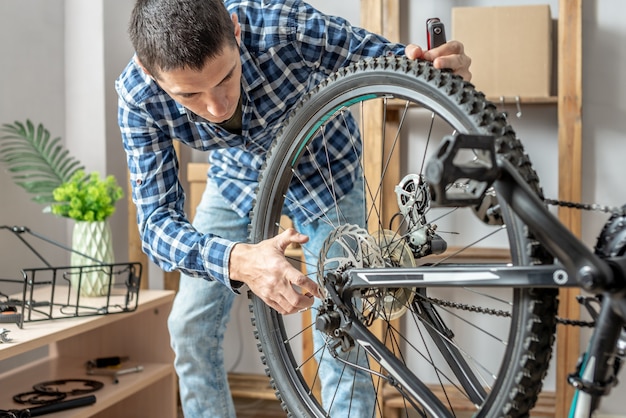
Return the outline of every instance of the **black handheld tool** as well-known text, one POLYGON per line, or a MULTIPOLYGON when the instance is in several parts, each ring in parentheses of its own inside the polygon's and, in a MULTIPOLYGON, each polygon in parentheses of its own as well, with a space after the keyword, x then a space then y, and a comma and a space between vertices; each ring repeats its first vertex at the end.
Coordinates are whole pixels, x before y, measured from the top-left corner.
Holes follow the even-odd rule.
POLYGON ((446 37, 444 24, 440 20, 440 19, 435 17, 427 19, 426 25, 427 33, 427 47, 429 50, 437 47, 445 43, 446 43, 446 37))

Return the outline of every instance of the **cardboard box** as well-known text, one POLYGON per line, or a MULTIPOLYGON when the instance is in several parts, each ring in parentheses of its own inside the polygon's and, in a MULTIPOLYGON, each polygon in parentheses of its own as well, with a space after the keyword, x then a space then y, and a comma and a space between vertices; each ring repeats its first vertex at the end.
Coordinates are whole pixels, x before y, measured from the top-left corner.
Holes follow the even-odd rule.
POLYGON ((458 7, 452 9, 452 39, 459 40, 464 44, 466 53, 473 60, 470 69, 473 75, 471 82, 489 97, 546 97, 551 96, 553 27, 550 10, 550 5, 540 5, 481 7, 458 7))

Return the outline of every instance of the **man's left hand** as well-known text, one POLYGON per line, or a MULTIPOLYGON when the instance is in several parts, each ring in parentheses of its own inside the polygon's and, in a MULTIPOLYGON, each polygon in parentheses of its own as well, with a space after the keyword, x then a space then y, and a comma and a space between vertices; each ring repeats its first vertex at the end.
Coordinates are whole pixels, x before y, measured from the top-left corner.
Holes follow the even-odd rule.
POLYGON ((438 69, 450 69, 454 73, 460 75, 465 81, 470 81, 472 76, 469 68, 471 64, 471 58, 464 53, 464 47, 462 43, 458 41, 451 40, 436 48, 429 50, 424 50, 419 46, 412 44, 407 45, 405 49, 405 54, 408 58, 415 59, 424 59, 433 62, 433 66, 438 69))

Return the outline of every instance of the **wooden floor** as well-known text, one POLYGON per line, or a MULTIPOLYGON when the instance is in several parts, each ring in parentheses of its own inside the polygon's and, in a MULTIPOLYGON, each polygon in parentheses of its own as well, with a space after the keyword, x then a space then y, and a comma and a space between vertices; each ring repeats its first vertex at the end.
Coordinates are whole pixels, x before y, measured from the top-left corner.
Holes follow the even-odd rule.
MULTIPOLYGON (((236 413, 238 418, 279 418, 286 417, 286 413, 281 408, 278 401, 266 400, 240 399, 235 398, 235 405, 236 413)), ((178 418, 185 418, 181 410, 180 409, 178 413, 178 418)))
POLYGON ((262 400, 240 399, 242 400, 235 399, 235 405, 237 416, 239 418, 279 418, 287 416, 280 406, 279 402, 276 400, 262 400))

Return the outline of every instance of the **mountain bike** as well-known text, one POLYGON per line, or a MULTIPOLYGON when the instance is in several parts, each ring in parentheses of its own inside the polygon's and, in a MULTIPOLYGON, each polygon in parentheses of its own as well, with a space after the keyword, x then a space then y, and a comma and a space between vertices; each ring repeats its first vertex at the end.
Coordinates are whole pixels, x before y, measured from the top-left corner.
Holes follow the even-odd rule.
POLYGON ((337 189, 333 180, 344 167, 324 165, 329 147, 324 133, 332 124, 356 124, 355 136, 346 139, 346 148, 358 164, 357 175, 362 180, 366 218, 363 224, 345 223, 338 208, 331 231, 320 250, 302 249, 305 257, 292 260, 322 287, 324 298, 311 309, 311 324, 278 314, 251 293, 251 310, 262 357, 278 397, 290 417, 332 417, 336 391, 320 388, 319 364, 339 361, 346 378, 364 373, 370 378, 367 393, 377 398, 371 416, 454 417, 469 412, 478 417, 527 417, 537 401, 550 361, 558 322, 558 289, 568 287, 580 287, 586 296, 579 297, 596 325, 587 350, 568 379, 576 389, 570 416, 589 416, 616 382, 625 350, 626 207, 612 208, 594 250, 587 248, 546 207, 551 201, 544 198, 537 173, 505 115, 469 83, 447 71, 436 70, 427 62, 396 57, 383 57, 358 63, 337 72, 313 89, 295 109, 269 153, 260 181, 251 224, 251 241, 258 242, 282 232, 281 218, 285 202, 296 204, 316 196, 291 196, 290 185, 303 180, 301 161, 321 161, 316 169, 332 196, 337 189), (358 350, 368 353, 366 363, 347 360, 346 354, 358 350), (308 332, 320 341, 310 353, 303 349, 308 332), (370 112, 384 115, 379 125, 370 112))

